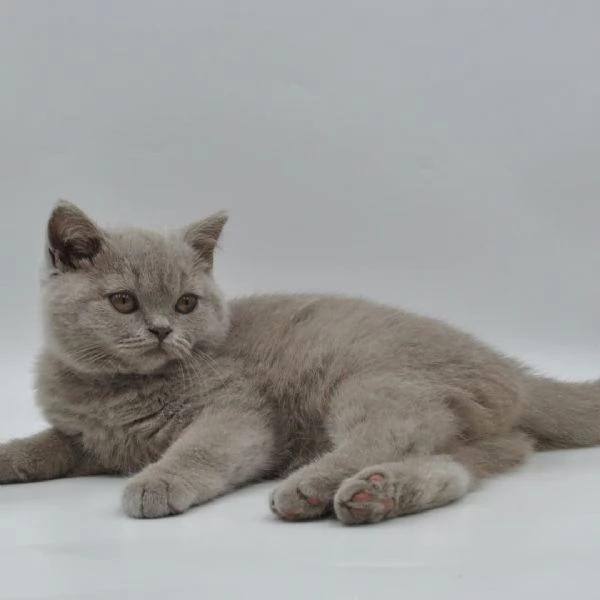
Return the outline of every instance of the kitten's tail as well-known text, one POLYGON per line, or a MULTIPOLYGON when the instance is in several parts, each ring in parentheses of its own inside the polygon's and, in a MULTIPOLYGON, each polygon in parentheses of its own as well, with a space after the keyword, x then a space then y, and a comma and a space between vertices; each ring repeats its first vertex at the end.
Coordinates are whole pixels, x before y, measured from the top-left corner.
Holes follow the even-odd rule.
POLYGON ((546 378, 531 377, 528 381, 529 398, 522 418, 521 427, 536 439, 540 449, 581 447, 600 444, 600 381, 585 383, 571 383, 561 382, 546 378))

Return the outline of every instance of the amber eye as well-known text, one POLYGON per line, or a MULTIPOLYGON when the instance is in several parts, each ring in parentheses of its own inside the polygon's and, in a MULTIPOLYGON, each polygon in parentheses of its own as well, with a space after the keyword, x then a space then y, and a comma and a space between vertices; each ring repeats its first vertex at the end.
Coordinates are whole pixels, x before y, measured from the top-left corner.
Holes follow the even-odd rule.
POLYGON ((188 314, 192 312, 196 308, 198 301, 198 297, 193 294, 185 294, 178 300, 175 306, 175 310, 180 313, 184 314, 188 314))
POLYGON ((134 295, 128 292, 117 292, 109 296, 109 299, 114 308, 120 313, 127 314, 135 312, 138 308, 138 304, 137 300, 134 295))

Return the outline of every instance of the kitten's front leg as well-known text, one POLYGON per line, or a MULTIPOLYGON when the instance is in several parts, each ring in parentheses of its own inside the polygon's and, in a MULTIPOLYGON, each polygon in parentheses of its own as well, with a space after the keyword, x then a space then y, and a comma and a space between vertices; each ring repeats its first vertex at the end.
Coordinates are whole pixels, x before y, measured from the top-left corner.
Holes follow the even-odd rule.
POLYGON ((156 518, 181 513, 195 505, 201 504, 260 478, 271 468, 274 460, 274 437, 263 414, 253 410, 230 407, 208 407, 197 420, 190 425, 157 462, 147 467, 131 480, 124 491, 122 503, 127 515, 137 518, 156 518))
POLYGON ((40 481, 70 476, 94 474, 99 473, 100 469, 89 456, 85 454, 79 444, 73 439, 54 429, 48 429, 26 438, 16 439, 0 445, 0 484, 19 483, 40 481))

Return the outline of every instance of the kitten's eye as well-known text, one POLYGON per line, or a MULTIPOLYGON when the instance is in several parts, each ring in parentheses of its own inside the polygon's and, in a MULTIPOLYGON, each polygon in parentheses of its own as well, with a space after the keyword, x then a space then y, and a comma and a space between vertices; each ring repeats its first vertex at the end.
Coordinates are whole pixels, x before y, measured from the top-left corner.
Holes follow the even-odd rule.
POLYGON ((185 294, 178 300, 175 306, 175 310, 180 313, 184 314, 188 314, 192 312, 196 308, 198 301, 198 297, 193 294, 185 294))
POLYGON ((117 292, 109 296, 109 299, 114 308, 120 313, 127 314, 135 312, 138 308, 138 304, 137 300, 134 295, 128 292, 117 292))

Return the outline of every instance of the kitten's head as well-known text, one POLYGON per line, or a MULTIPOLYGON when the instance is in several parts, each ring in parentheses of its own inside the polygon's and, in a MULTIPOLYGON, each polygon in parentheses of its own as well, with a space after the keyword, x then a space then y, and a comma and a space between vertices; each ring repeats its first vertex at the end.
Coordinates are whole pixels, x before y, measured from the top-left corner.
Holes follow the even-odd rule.
POLYGON ((90 373, 110 372, 147 373, 155 371, 172 361, 186 361, 194 351, 218 346, 227 335, 228 319, 226 305, 212 275, 213 254, 228 215, 220 213, 192 225, 181 232, 165 235, 138 229, 103 230, 72 204, 61 202, 55 207, 48 222, 46 263, 43 302, 49 347, 75 368, 90 373))

